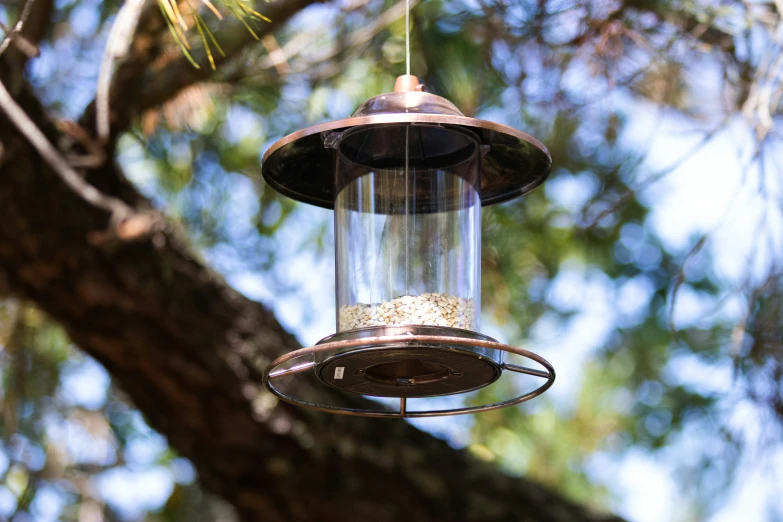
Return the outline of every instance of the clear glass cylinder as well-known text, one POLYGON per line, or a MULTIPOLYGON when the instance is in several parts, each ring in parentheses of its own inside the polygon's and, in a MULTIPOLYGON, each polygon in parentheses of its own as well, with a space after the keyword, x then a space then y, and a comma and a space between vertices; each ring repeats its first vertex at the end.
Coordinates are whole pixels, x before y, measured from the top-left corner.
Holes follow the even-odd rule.
POLYGON ((355 128, 340 135, 335 144, 337 152, 335 220, 337 331, 343 331, 372 326, 395 325, 428 325, 477 330, 479 325, 481 204, 479 193, 480 181, 480 148, 476 137, 467 131, 435 126, 403 124, 355 128))

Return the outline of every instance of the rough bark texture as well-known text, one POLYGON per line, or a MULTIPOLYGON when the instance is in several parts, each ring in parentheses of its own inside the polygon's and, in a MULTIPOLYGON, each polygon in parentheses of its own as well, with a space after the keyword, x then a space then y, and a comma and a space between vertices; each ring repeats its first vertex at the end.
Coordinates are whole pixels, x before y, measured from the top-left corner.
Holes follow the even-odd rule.
MULTIPOLYGON (((259 389, 257 368, 276 355, 299 347, 265 307, 238 294, 196 257, 180 234, 133 188, 113 161, 85 173, 87 179, 103 192, 121 199, 139 212, 116 228, 110 227, 110 216, 72 193, 0 111, 0 294, 21 296, 34 302, 67 329, 75 344, 101 362, 155 428, 167 437, 171 445, 195 464, 203 485, 232 503, 246 520, 272 521, 309 520, 482 520, 537 521, 610 520, 614 517, 593 514, 528 481, 511 478, 401 421, 369 420, 320 415, 278 405, 259 389)), ((118 87, 113 91, 114 129, 120 132, 137 112, 171 97, 183 86, 204 77, 179 59, 161 66, 160 45, 162 26, 147 13, 130 58, 118 68, 118 87)), ((53 144, 67 143, 23 78, 22 57, 12 49, 0 58, 0 79, 53 144)), ((311 0, 287 0, 265 5, 266 12, 279 25, 311 0)), ((236 54, 244 43, 237 42, 230 54, 236 54)), ((82 121, 90 128, 91 111, 82 121)))

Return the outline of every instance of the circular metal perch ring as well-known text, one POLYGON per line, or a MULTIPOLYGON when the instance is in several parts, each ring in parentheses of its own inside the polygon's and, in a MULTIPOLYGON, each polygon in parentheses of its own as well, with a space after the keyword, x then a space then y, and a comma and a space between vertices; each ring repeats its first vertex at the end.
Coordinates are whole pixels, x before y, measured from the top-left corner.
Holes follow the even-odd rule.
POLYGON ((497 342, 460 337, 433 335, 395 335, 365 338, 324 343, 290 352, 276 359, 266 367, 263 373, 262 382, 269 391, 282 400, 295 405, 329 413, 356 416, 383 418, 412 418, 446 416, 474 413, 498 409, 522 403, 543 394, 555 381, 555 371, 552 365, 544 358, 530 351, 497 342), (273 381, 286 376, 300 373, 314 368, 316 363, 311 361, 282 369, 277 369, 287 362, 317 353, 370 346, 377 347, 410 342, 420 343, 432 346, 463 346, 488 348, 519 355, 540 364, 546 371, 505 363, 501 364, 501 368, 515 373, 531 375, 547 380, 540 386, 531 392, 500 402, 476 406, 442 410, 407 411, 407 399, 401 397, 399 411, 378 410, 347 408, 306 401, 286 393, 275 387, 273 381))

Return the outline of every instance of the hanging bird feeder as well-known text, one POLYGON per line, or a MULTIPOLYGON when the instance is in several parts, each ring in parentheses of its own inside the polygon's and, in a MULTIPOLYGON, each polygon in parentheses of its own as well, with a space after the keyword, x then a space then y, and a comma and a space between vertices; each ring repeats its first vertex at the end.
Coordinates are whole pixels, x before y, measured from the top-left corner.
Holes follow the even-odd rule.
POLYGON ((421 417, 461 414, 500 408, 524 402, 546 391, 554 383, 555 371, 546 360, 532 352, 502 344, 479 332, 481 241, 481 208, 526 194, 544 181, 552 165, 547 149, 535 138, 507 126, 464 116, 450 101, 425 91, 414 75, 399 76, 393 92, 370 98, 349 118, 313 126, 287 136, 272 145, 263 158, 263 177, 270 186, 291 199, 335 210, 337 333, 310 347, 289 353, 272 362, 262 376, 267 389, 286 402, 333 413, 379 417, 421 417), (499 403, 445 410, 409 410, 407 399, 457 394, 476 390, 495 382, 506 371, 544 378, 543 384, 529 393, 499 403), (400 398, 399 411, 350 409, 303 400, 278 388, 277 379, 312 370, 323 385, 362 395, 400 398), (538 363, 543 370, 503 362, 505 351, 538 363))

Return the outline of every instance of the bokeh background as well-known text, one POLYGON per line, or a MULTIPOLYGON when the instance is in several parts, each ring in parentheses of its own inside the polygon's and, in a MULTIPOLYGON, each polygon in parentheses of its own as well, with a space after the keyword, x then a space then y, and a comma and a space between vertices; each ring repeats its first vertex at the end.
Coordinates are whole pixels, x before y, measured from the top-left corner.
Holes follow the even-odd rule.
MULTIPOLYGON (((541 139, 551 151, 555 166, 548 182, 526 198, 484 210, 482 332, 541 353, 558 368, 558 383, 544 396, 523 406, 473 416, 419 421, 415 424, 513 475, 528 476, 576 501, 638 521, 783 521, 783 155, 779 130, 783 74, 781 7, 774 2, 698 1, 429 0, 411 4, 412 73, 467 114, 517 127, 541 139)), ((332 213, 284 199, 262 183, 260 156, 274 140, 303 126, 346 116, 365 98, 391 89, 395 76, 404 73, 404 1, 338 0, 307 7, 281 29, 218 70, 212 81, 191 86, 162 107, 146 112, 119 142, 118 159, 134 184, 183 227, 204 258, 241 292, 268 305, 305 346, 335 331, 332 213)), ((235 520, 232 508, 202 491, 192 464, 177 455, 112 384, 107 372, 70 342, 60 328, 28 302, 0 300, 0 517, 15 521, 164 521, 235 520)), ((104 45, 120 0, 57 0, 56 21, 28 72, 52 115, 74 120, 93 98, 104 45)), ((512 379, 463 399, 469 403, 499 399, 530 383, 512 379)), ((0 2, 0 21, 10 27, 18 14, 17 6, 0 2)), ((209 28, 222 24, 195 0, 209 28)), ((189 34, 197 59, 200 41, 194 29, 189 34)), ((182 52, 172 37, 171 52, 182 52)))

